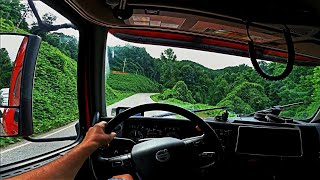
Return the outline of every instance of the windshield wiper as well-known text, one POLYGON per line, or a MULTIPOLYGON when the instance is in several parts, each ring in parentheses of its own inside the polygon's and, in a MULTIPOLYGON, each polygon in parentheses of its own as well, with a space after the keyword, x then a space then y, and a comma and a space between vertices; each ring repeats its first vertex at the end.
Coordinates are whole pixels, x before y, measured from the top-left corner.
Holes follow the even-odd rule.
POLYGON ((258 111, 256 112, 265 112, 276 115, 279 115, 282 110, 286 108, 299 105, 304 104, 304 102, 295 102, 297 103, 293 103, 285 105, 277 105, 270 108, 258 111))
MULTIPOLYGON (((203 112, 213 110, 223 109, 227 109, 227 107, 217 107, 215 108, 200 109, 197 109, 191 110, 189 111, 195 113, 199 112, 203 112)), ((164 117, 169 116, 176 115, 176 113, 162 113, 164 114, 156 115, 151 116, 153 117, 164 117)))
POLYGON ((283 123, 287 122, 291 122, 294 120, 290 118, 279 117, 279 115, 283 109, 290 107, 300 105, 305 103, 303 102, 296 102, 298 103, 293 103, 285 105, 277 105, 267 109, 261 110, 258 111, 253 114, 254 118, 261 121, 276 122, 283 123))
POLYGON ((250 117, 254 116, 257 113, 267 113, 271 114, 276 115, 278 116, 283 109, 293 106, 304 104, 304 102, 296 102, 298 103, 293 103, 285 105, 279 105, 273 106, 270 108, 262 110, 260 110, 250 114, 237 114, 239 118, 240 117, 250 117))

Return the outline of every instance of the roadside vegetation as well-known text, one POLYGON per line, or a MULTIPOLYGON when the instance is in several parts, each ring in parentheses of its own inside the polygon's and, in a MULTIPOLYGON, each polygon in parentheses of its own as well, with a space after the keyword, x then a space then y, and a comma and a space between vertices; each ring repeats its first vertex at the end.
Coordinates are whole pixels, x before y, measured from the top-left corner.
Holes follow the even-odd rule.
MULTIPOLYGON (((159 102, 178 106, 190 110, 190 111, 197 110, 205 109, 223 107, 221 106, 215 106, 206 104, 198 103, 193 99, 191 92, 183 81, 178 81, 172 89, 167 89, 162 93, 156 94, 151 96, 151 99, 156 102, 159 102)), ((212 110, 201 112, 197 112, 196 114, 201 117, 203 118, 210 117, 214 117, 218 115, 220 115, 225 111, 222 109, 218 109, 216 110, 212 110)), ((231 112, 230 111, 229 116, 235 116, 235 114, 231 112)))
MULTIPOLYGON (((59 49, 45 41, 42 41, 37 61, 37 68, 35 76, 35 81, 33 95, 33 113, 34 131, 35 135, 47 132, 53 129, 60 127, 78 119, 78 112, 76 83, 77 79, 76 76, 77 62, 60 51, 59 49)), ((10 20, 1 21, 1 32, 11 32, 16 28, 10 20)), ((16 142, 22 140, 19 138, 9 137, 0 139, 0 147, 2 147, 16 142)), ((1 64, 1 69, 8 71, 11 77, 12 68, 4 68, 10 65, 12 66, 11 61, 1 64)), ((8 87, 10 80, 3 84, 0 88, 8 87)), ((18 29, 20 32, 29 33, 26 29, 18 29)))
POLYGON ((138 74, 126 73, 121 73, 113 72, 108 76, 106 81, 107 83, 110 87, 119 91, 129 92, 140 93, 146 93, 159 92, 160 90, 160 85, 156 82, 144 76, 138 74))
MULTIPOLYGON (((77 86, 77 79, 76 75, 77 69, 77 64, 78 40, 74 37, 55 32, 53 33, 40 33, 42 40, 38 56, 36 70, 33 97, 33 113, 34 131, 35 135, 41 134, 65 125, 78 119, 77 86)), ((28 24, 26 21, 26 17, 32 15, 30 9, 18 0, 0 0, 0 32, 15 32, 25 34, 31 33, 36 29, 36 24, 28 24)), ((0 51, 0 89, 9 87, 13 65, 11 62, 6 49, 2 48, 0 51)), ((11 137, 4 138, 0 137, 0 147, 3 147, 21 140, 21 138, 11 137)), ((56 19, 55 15, 48 13, 43 15, 42 20, 51 25, 56 19)))
POLYGON ((156 82, 144 76, 135 74, 127 73, 112 72, 106 79, 106 93, 107 105, 110 105, 123 99, 137 93, 141 93, 146 92, 144 93, 160 92, 160 85, 156 82))
MULTIPOLYGON (((190 60, 178 60, 173 50, 169 48, 163 52, 159 58, 154 58, 149 55, 144 47, 127 46, 118 46, 108 47, 108 57, 111 68, 111 70, 122 71, 126 63, 125 72, 137 74, 147 77, 160 84, 160 93, 151 97, 154 101, 161 102, 174 103, 178 105, 186 106, 196 104, 201 104, 205 107, 217 107, 226 106, 231 113, 236 114, 246 114, 250 113, 277 105, 284 105, 297 102, 305 102, 302 105, 290 107, 281 113, 282 116, 303 120, 311 117, 319 107, 320 103, 320 80, 320 67, 309 67, 295 66, 291 75, 284 80, 275 82, 271 81, 267 81, 259 76, 252 68, 244 64, 238 66, 228 67, 223 69, 213 70, 205 67, 190 60)), ((283 64, 260 62, 260 66, 270 74, 280 74, 283 70, 283 64)))
MULTIPOLYGON (((10 1, 4 0, 0 0, 0 32, 15 32, 25 34, 29 33, 28 32, 27 27, 28 25, 25 20, 25 19, 21 17, 21 13, 20 13, 24 8, 21 4, 20 6, 19 0, 14 0, 10 1), (15 24, 20 24, 20 28, 16 28, 15 24)), ((13 64, 11 64, 10 58, 6 49, 2 48, 0 50, 0 89, 9 87, 11 77, 11 73, 13 66, 13 64)), ((5 137, 0 137, 0 147, 6 146, 6 145, 14 143, 21 140, 21 138, 10 137, 4 138, 5 137)))

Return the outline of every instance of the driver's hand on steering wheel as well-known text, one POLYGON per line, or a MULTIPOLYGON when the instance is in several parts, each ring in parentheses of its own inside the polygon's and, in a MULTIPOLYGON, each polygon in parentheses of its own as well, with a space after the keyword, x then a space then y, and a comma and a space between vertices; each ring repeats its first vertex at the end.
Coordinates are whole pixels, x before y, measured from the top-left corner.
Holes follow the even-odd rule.
MULTIPOLYGON (((86 134, 86 135, 81 144, 84 146, 86 146, 93 152, 99 148, 102 147, 107 147, 116 135, 117 134, 113 132, 110 134, 106 134, 105 131, 105 127, 107 123, 108 122, 102 121, 93 126, 92 128, 91 126, 86 134)), ((133 180, 132 176, 128 174, 124 174, 124 175, 115 176, 109 180, 115 179, 113 180, 133 180)))
POLYGON ((86 134, 86 135, 81 144, 84 146, 88 147, 93 152, 99 148, 102 147, 107 147, 116 135, 117 134, 113 132, 109 134, 106 134, 105 131, 105 127, 107 123, 108 122, 102 121, 93 126, 92 128, 91 126, 86 134))

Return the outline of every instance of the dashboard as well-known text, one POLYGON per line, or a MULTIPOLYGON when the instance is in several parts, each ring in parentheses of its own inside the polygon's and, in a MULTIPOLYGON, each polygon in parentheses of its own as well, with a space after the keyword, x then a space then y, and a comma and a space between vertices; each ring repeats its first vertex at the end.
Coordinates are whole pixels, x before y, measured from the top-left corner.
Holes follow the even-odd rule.
POLYGON ((124 122, 123 122, 120 133, 122 137, 131 139, 137 143, 140 141, 146 140, 151 138, 170 137, 181 139, 202 134, 196 130, 196 125, 187 120, 177 119, 179 120, 167 119, 151 118, 146 120, 143 118, 136 118, 134 119, 130 119, 124 122))
MULTIPOLYGON (((304 168, 309 169, 320 165, 320 152, 319 129, 315 125, 304 123, 274 123, 257 121, 253 118, 248 120, 230 119, 224 122, 211 119, 204 119, 215 131, 221 141, 224 148, 224 159, 223 163, 224 168, 233 169, 238 175, 245 172, 260 175, 265 173, 272 175, 290 172, 295 169, 299 171, 304 168)), ((166 118, 140 117, 132 117, 124 121, 114 129, 118 138, 130 139, 131 143, 126 142, 127 146, 122 142, 118 142, 119 146, 111 147, 107 154, 114 155, 125 153, 129 153, 135 144, 154 138, 167 137, 172 137, 180 139, 201 135, 203 133, 197 129, 196 124, 186 119, 166 118), (114 153, 115 149, 118 154, 114 153)), ((106 122, 111 118, 105 118, 106 122)))

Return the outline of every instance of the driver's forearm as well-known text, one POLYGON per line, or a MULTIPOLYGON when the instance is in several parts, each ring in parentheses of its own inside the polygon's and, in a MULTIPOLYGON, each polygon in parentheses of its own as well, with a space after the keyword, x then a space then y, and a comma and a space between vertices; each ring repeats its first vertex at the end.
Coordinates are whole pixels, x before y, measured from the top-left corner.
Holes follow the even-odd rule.
POLYGON ((59 179, 74 179, 81 166, 94 150, 90 147, 85 145, 80 144, 73 149, 61 158, 57 159, 52 162, 48 164, 31 171, 14 177, 9 179, 10 180, 14 180, 19 179, 28 180, 43 179, 50 180, 50 179, 54 180, 59 179))

